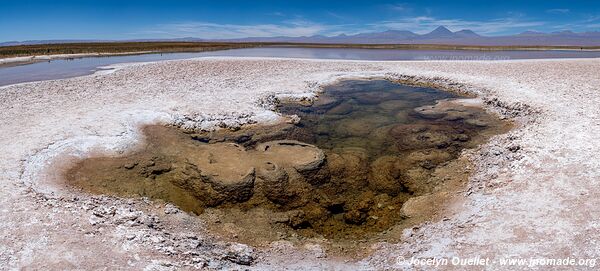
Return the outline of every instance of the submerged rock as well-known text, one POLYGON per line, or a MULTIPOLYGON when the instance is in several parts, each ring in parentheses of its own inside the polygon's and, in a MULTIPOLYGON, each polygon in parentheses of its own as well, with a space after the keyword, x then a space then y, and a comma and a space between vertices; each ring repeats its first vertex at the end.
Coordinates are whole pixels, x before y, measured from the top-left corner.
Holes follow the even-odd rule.
POLYGON ((372 114, 367 116, 352 118, 347 118, 343 120, 338 123, 335 129, 338 134, 348 136, 352 136, 363 137, 367 135, 371 132, 378 127, 383 126, 387 124, 392 122, 391 118, 387 116, 383 115, 376 114, 372 114))
POLYGON ((365 149, 361 148, 345 148, 328 154, 328 165, 333 181, 343 182, 343 184, 351 189, 359 189, 367 185, 367 181, 369 169, 368 156, 365 149))
POLYGON ((365 222, 368 216, 365 212, 362 212, 358 210, 352 210, 345 212, 343 216, 345 221, 350 224, 354 224, 359 225, 365 222))
POLYGON ((340 115, 344 115, 349 113, 353 111, 353 106, 349 103, 345 102, 347 103, 343 103, 334 107, 327 112, 329 114, 340 115))
POLYGON ((447 112, 440 110, 434 105, 427 105, 429 106, 424 106, 416 108, 414 110, 419 116, 423 118, 434 119, 438 119, 446 116, 447 112))
POLYGON ((479 127, 487 127, 489 124, 486 122, 482 120, 478 119, 469 119, 464 122, 467 123, 467 124, 479 127))
POLYGON ((390 130, 390 134, 396 141, 398 148, 405 150, 432 148, 445 148, 451 145, 453 141, 449 135, 453 133, 453 127, 412 124, 402 124, 394 127, 390 130))
POLYGON ((467 103, 463 99, 461 103, 452 100, 442 100, 433 105, 429 105, 416 108, 413 110, 421 117, 431 119, 438 119, 442 118, 447 121, 457 121, 466 119, 468 120, 473 118, 473 113, 471 113, 463 103, 467 103))
POLYGON ((392 195, 396 195, 402 191, 406 191, 401 182, 402 175, 401 166, 400 168, 401 159, 395 156, 381 156, 374 161, 371 165, 369 176, 369 186, 372 190, 392 195))
POLYGON ((410 103, 405 100, 389 100, 379 103, 378 105, 381 109, 389 111, 393 111, 396 110, 409 108, 410 103))
POLYGON ((389 92, 379 91, 367 91, 369 92, 364 92, 354 93, 353 98, 357 100, 359 103, 364 104, 378 104, 385 101, 390 99, 393 95, 393 94, 389 92))
POLYGON ((330 107, 334 106, 339 103, 338 99, 330 95, 326 94, 323 94, 319 95, 318 99, 316 99, 312 105, 315 107, 330 107))

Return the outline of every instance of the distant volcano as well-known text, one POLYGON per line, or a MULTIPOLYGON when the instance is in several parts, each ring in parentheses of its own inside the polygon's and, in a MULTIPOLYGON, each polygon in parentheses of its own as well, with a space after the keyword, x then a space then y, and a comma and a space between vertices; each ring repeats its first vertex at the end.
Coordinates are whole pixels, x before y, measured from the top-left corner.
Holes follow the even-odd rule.
MULTIPOLYGON (((193 37, 170 39, 155 39, 133 40, 128 41, 205 41, 234 42, 278 42, 301 43, 319 43, 330 44, 334 43, 349 44, 439 44, 462 45, 499 45, 532 46, 536 45, 561 46, 600 46, 600 32, 585 32, 577 33, 570 30, 548 33, 529 31, 514 35, 498 36, 486 36, 480 35, 469 29, 465 29, 454 32, 443 26, 439 26, 429 33, 419 34, 405 30, 389 30, 381 32, 373 32, 350 35, 342 34, 335 36, 329 36, 319 35, 296 37, 283 36, 277 37, 253 37, 233 39, 204 39, 200 37, 193 37)), ((1 46, 28 44, 55 43, 75 42, 70 40, 50 41, 40 41, 8 42, 0 43, 1 46)))
POLYGON ((443 26, 439 26, 429 33, 423 34, 417 34, 413 32, 404 30, 389 30, 381 32, 362 33, 353 35, 321 36, 287 37, 270 37, 266 38, 254 37, 239 39, 231 39, 222 41, 271 42, 325 43, 371 44, 444 44, 467 45, 521 45, 525 46, 540 45, 548 45, 556 46, 560 45, 571 46, 600 46, 600 32, 587 32, 577 33, 570 31, 566 31, 547 33, 528 31, 516 35, 496 36, 486 36, 480 35, 470 29, 465 29, 454 32, 443 26))
POLYGON ((456 34, 452 32, 443 26, 440 26, 436 28, 436 29, 429 33, 422 35, 421 38, 428 39, 450 38, 455 38, 456 34))
POLYGON ((359 44, 443 44, 466 45, 520 45, 524 46, 541 45, 556 46, 560 45, 571 46, 600 46, 600 32, 587 32, 577 33, 570 31, 566 31, 547 33, 528 31, 516 35, 496 36, 486 36, 480 35, 469 29, 465 29, 454 32, 443 26, 439 26, 429 33, 423 34, 419 34, 405 30, 390 30, 379 32, 362 33, 353 35, 321 36, 323 35, 296 37, 253 37, 238 39, 225 39, 219 41, 252 42, 282 42, 305 43, 336 43, 359 44))

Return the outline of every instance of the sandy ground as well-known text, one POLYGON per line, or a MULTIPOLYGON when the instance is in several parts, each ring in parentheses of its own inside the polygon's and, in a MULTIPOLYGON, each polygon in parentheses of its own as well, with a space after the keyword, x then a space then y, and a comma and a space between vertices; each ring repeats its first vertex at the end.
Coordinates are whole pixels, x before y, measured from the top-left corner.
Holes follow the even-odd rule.
MULTIPOLYGON (((525 269, 525 266, 502 266, 499 261, 506 258, 595 258, 600 256, 600 207, 600 106, 600 59, 436 62, 371 62, 267 59, 206 58, 142 64, 121 65, 113 72, 61 80, 22 84, 0 88, 0 241, 0 269, 138 269, 156 270, 182 268, 279 269, 433 269, 427 266, 403 265, 402 259, 419 258, 490 257, 490 265, 470 267, 474 269, 525 269), (508 134, 495 137, 488 144, 463 154, 474 161, 476 168, 460 203, 449 207, 446 218, 405 230, 405 240, 397 244, 382 243, 374 246, 372 255, 359 261, 347 261, 330 257, 316 244, 294 249, 284 242, 275 242, 270 249, 257 249, 239 244, 225 242, 207 234, 201 222, 168 204, 86 195, 62 188, 57 177, 69 160, 96 152, 115 154, 134 146, 139 137, 137 126, 149 123, 170 123, 191 128, 209 128, 240 125, 247 122, 276 122, 280 117, 267 109, 272 97, 312 97, 320 86, 340 78, 384 77, 438 85, 479 95, 489 109, 515 121, 519 127, 508 134)), ((442 270, 462 267, 442 266, 442 270)))

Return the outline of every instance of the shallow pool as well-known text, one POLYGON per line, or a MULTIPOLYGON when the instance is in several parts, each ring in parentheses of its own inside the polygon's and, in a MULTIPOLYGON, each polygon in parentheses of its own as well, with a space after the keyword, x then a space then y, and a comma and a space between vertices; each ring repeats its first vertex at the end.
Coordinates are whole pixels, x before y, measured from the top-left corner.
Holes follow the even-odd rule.
POLYGON ((581 58, 600 57, 600 51, 563 51, 559 50, 539 51, 487 51, 465 50, 405 50, 334 48, 260 47, 262 48, 250 48, 205 52, 150 54, 119 56, 89 57, 70 59, 60 59, 18 66, 0 67, 0 86, 26 82, 74 77, 90 74, 98 70, 103 66, 120 63, 143 62, 215 56, 258 57, 275 57, 298 58, 325 59, 368 60, 388 61, 397 60, 498 60, 521 59, 564 58, 581 58))
MULTIPOLYGON (((147 143, 138 150, 122 157, 95 157, 79 161, 66 174, 67 183, 86 192, 127 197, 146 197, 175 204, 184 210, 198 214, 213 231, 220 232, 226 223, 236 230, 236 240, 246 242, 271 242, 275 240, 293 238, 325 238, 352 242, 365 238, 373 238, 394 227, 402 227, 429 217, 444 200, 442 195, 466 180, 469 172, 456 160, 463 149, 477 146, 493 135, 506 131, 509 125, 480 108, 460 103, 457 95, 430 88, 412 87, 385 80, 349 80, 325 87, 324 92, 314 104, 282 103, 277 110, 285 114, 300 116, 300 122, 266 126, 249 126, 235 131, 224 129, 213 132, 185 131, 174 127, 150 126, 143 128, 147 143), (425 206, 404 206, 409 199, 421 196, 425 206)), ((386 234, 385 240, 396 238, 386 234)))

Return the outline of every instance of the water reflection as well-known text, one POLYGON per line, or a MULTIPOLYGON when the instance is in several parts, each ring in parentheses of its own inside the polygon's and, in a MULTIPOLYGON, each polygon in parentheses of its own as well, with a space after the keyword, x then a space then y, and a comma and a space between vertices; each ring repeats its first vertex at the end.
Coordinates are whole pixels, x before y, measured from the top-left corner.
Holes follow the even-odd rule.
POLYGON ((141 62, 181 59, 198 57, 221 56, 250 57, 273 57, 296 58, 323 59, 370 60, 384 61, 403 60, 497 60, 520 59, 565 58, 581 58, 600 57, 600 51, 563 51, 559 50, 543 51, 480 51, 458 50, 411 50, 377 49, 326 48, 261 47, 263 48, 250 48, 205 52, 181 53, 150 54, 122 56, 89 57, 66 60, 55 60, 19 66, 5 67, 0 68, 0 86, 26 82, 67 78, 90 74, 98 70, 103 66, 120 63, 141 62))

